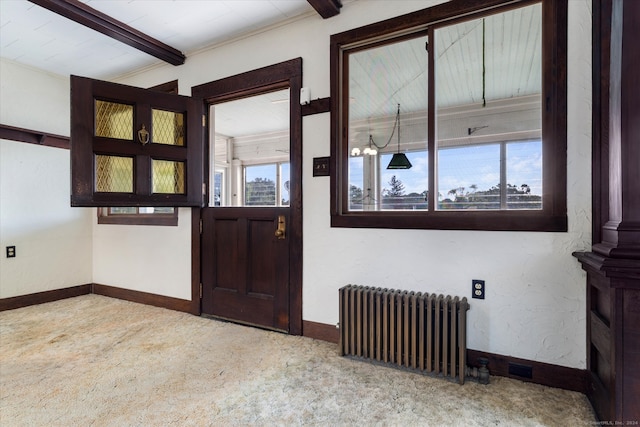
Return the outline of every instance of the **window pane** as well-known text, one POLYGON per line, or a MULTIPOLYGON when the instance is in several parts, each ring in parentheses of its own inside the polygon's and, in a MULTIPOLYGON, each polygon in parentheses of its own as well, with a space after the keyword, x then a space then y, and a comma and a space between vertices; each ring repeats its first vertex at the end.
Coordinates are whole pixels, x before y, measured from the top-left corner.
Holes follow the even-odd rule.
POLYGON ((152 212, 150 213, 157 214, 172 214, 174 213, 176 208, 170 207, 154 207, 152 208, 145 208, 148 209, 152 209, 152 212))
POLYGON ((486 107, 485 102, 507 99, 529 95, 539 95, 541 91, 541 5, 538 4, 440 28, 435 31, 436 53, 436 104, 441 108, 479 103, 486 107))
POLYGON ((133 158, 101 155, 95 155, 95 192, 114 192, 133 193, 133 158))
POLYGON ((126 214, 128 215, 137 213, 137 208, 135 207, 113 207, 109 208, 109 214, 116 215, 121 215, 126 214))
POLYGON ((500 209, 500 144, 481 145, 443 148, 438 150, 438 209, 500 209))
POLYGON ((244 204, 247 206, 276 206, 276 164, 269 165, 249 166, 245 167, 245 197, 244 204))
POLYGON ((184 136, 185 132, 184 127, 184 114, 167 111, 152 109, 152 141, 153 143, 183 146, 185 142, 184 136))
POLYGON ((152 177, 153 193, 174 194, 184 194, 185 190, 185 168, 184 162, 159 160, 152 159, 152 177))
POLYGON ((108 211, 108 215, 126 215, 149 214, 173 214, 175 208, 169 207, 111 207, 108 211))
POLYGON ((133 138, 133 106, 124 104, 95 100, 95 136, 132 140, 133 138))
POLYGON ((348 184, 349 182, 349 210, 362 210, 365 204, 372 204, 372 199, 366 196, 367 194, 363 188, 364 182, 363 173, 363 157, 350 157, 348 169, 349 177, 348 184))
MULTIPOLYGON (((428 209, 428 199, 427 195, 428 187, 428 159, 426 150, 421 152, 408 152, 406 155, 412 165, 411 169, 402 169, 394 170, 382 169, 381 180, 381 209, 386 210, 423 210, 428 209)), ((383 154, 381 157, 381 163, 384 168, 392 158, 392 154, 383 154)))
POLYGON ((541 189, 541 141, 537 147, 528 146, 520 150, 519 155, 512 149, 510 159, 507 148, 514 139, 540 139, 541 132, 541 6, 538 4, 440 28, 435 31, 436 80, 437 166, 439 209, 533 209, 536 201, 520 187, 534 181, 541 189), (537 176, 518 176, 515 171, 517 164, 538 163, 537 176), (501 164, 501 149, 506 160, 501 164))
POLYGON ((428 56, 426 48, 427 36, 413 38, 348 54, 349 74, 349 118, 348 153, 350 157, 349 166, 349 210, 410 210, 427 208, 423 194, 427 189, 428 174, 425 153, 427 146, 427 94, 428 56), (405 153, 413 166, 409 169, 386 170, 393 153, 405 153), (396 175, 396 180, 392 186, 390 181, 396 175))
POLYGON ((222 204, 222 197, 223 177, 223 173, 221 172, 215 172, 214 179, 214 192, 213 196, 214 200, 214 206, 221 206, 222 204))
POLYGON ((542 141, 531 141, 511 143, 507 144, 507 180, 508 184, 507 201, 507 209, 542 209, 542 141))
POLYGON ((137 213, 140 214, 173 214, 175 208, 167 207, 139 207, 137 213))
POLYGON ((280 192, 281 206, 290 206, 290 163, 284 163, 280 165, 280 192))

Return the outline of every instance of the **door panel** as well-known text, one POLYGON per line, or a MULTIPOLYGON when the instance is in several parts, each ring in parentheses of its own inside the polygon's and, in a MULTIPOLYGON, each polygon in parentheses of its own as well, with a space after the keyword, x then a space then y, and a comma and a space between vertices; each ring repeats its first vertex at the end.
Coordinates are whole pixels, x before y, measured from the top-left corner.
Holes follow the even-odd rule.
POLYGON ((228 219, 221 218, 210 221, 213 228, 213 235, 210 236, 203 227, 203 235, 210 237, 215 246, 215 251, 210 259, 214 264, 211 265, 215 275, 215 283, 218 288, 233 291, 238 291, 238 284, 244 282, 240 276, 244 274, 244 269, 238 267, 243 264, 239 252, 239 243, 241 240, 239 233, 240 226, 238 218, 228 219))
POLYGON ((278 225, 278 216, 284 216, 288 220, 289 208, 209 208, 203 210, 202 256, 203 298, 203 314, 229 319, 240 322, 283 331, 289 331, 288 297, 289 267, 289 242, 286 235, 284 239, 279 239, 274 235, 278 225))

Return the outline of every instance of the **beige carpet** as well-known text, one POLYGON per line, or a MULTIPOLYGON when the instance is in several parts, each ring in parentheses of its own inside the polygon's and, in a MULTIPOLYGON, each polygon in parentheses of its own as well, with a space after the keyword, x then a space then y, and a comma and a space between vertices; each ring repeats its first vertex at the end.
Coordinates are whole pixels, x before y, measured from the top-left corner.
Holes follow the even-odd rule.
POLYGON ((493 376, 488 387, 471 381, 462 386, 449 381, 339 357, 336 345, 306 338, 289 336, 95 295, 79 297, 0 313, 0 426, 166 426, 299 425, 496 426, 577 426, 595 424, 595 419, 585 395, 493 376))

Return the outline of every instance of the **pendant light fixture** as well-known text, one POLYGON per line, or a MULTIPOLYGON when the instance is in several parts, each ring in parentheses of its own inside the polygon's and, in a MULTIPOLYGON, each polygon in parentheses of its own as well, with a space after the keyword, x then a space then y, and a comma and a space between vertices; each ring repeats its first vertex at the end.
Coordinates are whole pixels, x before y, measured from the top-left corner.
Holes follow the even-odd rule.
POLYGON ((398 104, 396 119, 397 133, 397 152, 393 154, 392 158, 387 167, 387 169, 410 169, 412 166, 412 164, 404 153, 400 153, 400 104, 398 104))

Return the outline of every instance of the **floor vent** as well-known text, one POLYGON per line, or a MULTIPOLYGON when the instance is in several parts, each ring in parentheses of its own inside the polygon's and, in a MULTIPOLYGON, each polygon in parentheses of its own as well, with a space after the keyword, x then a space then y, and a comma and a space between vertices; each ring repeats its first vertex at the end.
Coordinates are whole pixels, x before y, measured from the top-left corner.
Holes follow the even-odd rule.
POLYGON ((446 296, 417 292, 348 285, 339 290, 340 328, 340 355, 358 357, 432 374, 442 375, 464 384, 466 365, 466 315, 469 305, 466 298, 446 296))

